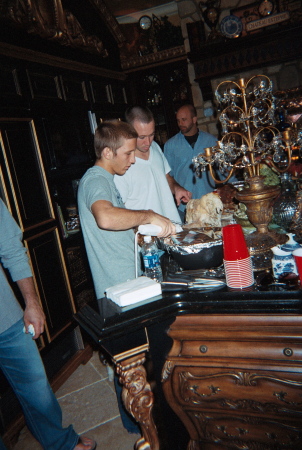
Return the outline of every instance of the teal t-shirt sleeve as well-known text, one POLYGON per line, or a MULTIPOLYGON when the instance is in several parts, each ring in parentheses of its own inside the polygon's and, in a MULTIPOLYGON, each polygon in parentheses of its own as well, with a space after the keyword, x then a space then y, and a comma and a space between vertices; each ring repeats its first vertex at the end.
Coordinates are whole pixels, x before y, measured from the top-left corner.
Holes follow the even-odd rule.
POLYGON ((112 197, 110 188, 107 180, 103 179, 101 184, 100 182, 100 178, 90 178, 85 181, 83 188, 85 203, 88 209, 91 210, 92 204, 99 200, 104 200, 108 201, 112 203, 112 197))

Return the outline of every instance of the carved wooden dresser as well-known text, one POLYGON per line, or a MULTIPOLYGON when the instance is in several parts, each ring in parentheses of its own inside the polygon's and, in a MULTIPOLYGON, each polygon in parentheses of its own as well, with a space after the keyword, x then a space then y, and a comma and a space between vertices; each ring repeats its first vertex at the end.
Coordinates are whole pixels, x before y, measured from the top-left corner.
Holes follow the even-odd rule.
POLYGON ((260 287, 249 292, 224 289, 212 292, 188 291, 165 292, 156 300, 130 308, 120 308, 108 299, 103 299, 82 307, 75 317, 80 324, 114 364, 123 386, 123 396, 127 409, 139 423, 142 431, 142 438, 137 441, 136 450, 302 450, 302 290, 286 290, 260 287), (146 360, 146 372, 143 366, 146 360))
POLYGON ((185 425, 190 435, 190 441, 186 450, 217 450, 228 449, 261 450, 302 449, 302 317, 294 315, 259 314, 237 315, 216 314, 204 315, 191 315, 177 316, 168 333, 173 339, 173 346, 167 358, 162 376, 164 393, 169 404, 185 425))

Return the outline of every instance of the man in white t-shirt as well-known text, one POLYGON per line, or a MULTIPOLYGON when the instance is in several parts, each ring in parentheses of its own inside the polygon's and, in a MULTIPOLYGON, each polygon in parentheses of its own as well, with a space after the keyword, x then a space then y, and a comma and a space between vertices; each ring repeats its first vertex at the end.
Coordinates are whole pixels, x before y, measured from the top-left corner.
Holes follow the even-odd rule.
POLYGON ((135 153, 136 161, 123 176, 115 175, 114 181, 120 193, 127 209, 151 209, 157 213, 169 218, 172 222, 182 223, 176 206, 182 202, 187 203, 191 197, 191 193, 179 185, 169 173, 171 169, 161 149, 158 144, 154 142, 155 126, 154 118, 151 112, 148 108, 137 106, 127 109, 125 116, 127 122, 132 124, 138 134, 137 147, 135 153))

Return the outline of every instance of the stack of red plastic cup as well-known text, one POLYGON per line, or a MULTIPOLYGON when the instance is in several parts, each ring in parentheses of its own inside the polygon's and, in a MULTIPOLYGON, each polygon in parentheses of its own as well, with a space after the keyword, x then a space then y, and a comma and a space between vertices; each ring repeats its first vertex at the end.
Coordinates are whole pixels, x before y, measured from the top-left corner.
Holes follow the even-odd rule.
POLYGON ((302 248, 299 248, 293 251, 293 255, 295 260, 298 271, 300 283, 301 289, 302 287, 302 248))
POLYGON ((254 283, 254 279, 252 263, 246 243, 241 225, 237 224, 231 224, 222 228, 223 247, 224 257, 224 264, 227 286, 231 288, 245 288, 250 286, 254 283))

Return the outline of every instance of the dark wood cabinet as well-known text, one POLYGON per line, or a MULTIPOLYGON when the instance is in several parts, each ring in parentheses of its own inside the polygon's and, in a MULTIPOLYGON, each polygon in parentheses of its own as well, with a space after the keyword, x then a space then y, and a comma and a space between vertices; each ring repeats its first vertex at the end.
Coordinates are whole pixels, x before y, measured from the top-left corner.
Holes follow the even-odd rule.
POLYGON ((43 224, 48 223, 53 223, 55 218, 45 174, 45 169, 42 160, 41 152, 37 138, 35 125, 33 120, 29 118, 8 118, 6 119, 0 119, 1 143, 1 148, 2 188, 5 192, 5 199, 11 211, 16 217, 23 232, 26 232, 43 224))
POLYGON ((302 408, 301 396, 302 382, 302 335, 301 331, 302 317, 292 315, 255 315, 190 315, 177 317, 168 334, 173 338, 173 346, 168 356, 163 373, 163 387, 167 401, 185 425, 190 435, 190 442, 187 448, 196 450, 233 449, 263 449, 268 450, 300 448, 302 440, 301 420, 302 408))
POLYGON ((35 127, 33 119, 1 119, 0 123, 1 139, 1 151, 0 155, 1 167, 1 182, 3 198, 23 232, 24 243, 27 248, 34 275, 35 284, 47 319, 47 324, 44 337, 45 343, 49 342, 64 328, 71 323, 73 314, 75 310, 59 233, 59 228, 55 215, 35 127))
MULTIPOLYGON (((90 73, 74 71, 11 58, 2 57, 2 78, 6 80, 4 87, 9 86, 8 90, 1 90, 0 95, 3 100, 1 107, 2 152, 0 192, 23 230, 25 243, 30 238, 32 248, 37 252, 34 236, 44 236, 45 242, 37 247, 46 249, 51 235, 52 247, 59 254, 57 261, 52 254, 52 262, 64 272, 65 280, 62 284, 60 276, 54 284, 60 285, 59 290, 67 300, 69 311, 69 321, 78 306, 91 299, 94 293, 90 271, 80 230, 66 230, 66 223, 69 219, 69 208, 77 209, 77 187, 80 179, 88 168, 93 165, 95 159, 93 141, 94 126, 101 120, 122 118, 127 104, 126 88, 121 74, 116 73, 116 78, 107 76, 101 77, 90 73), (55 229, 54 233, 46 235, 50 229, 55 229)), ((48 319, 56 331, 52 319, 48 319)), ((63 309, 66 302, 62 302, 63 309)))
POLYGON ((188 68, 186 60, 171 63, 135 72, 128 75, 128 83, 132 89, 132 96, 136 104, 149 107, 153 113, 156 125, 156 133, 155 140, 162 146, 171 137, 179 131, 176 120, 176 111, 183 103, 192 103, 192 97, 188 74, 188 68))
POLYGON ((51 340, 67 326, 72 321, 72 315, 75 310, 75 306, 73 301, 70 283, 67 275, 65 258, 63 257, 62 248, 60 244, 57 227, 53 227, 32 237, 25 240, 25 244, 29 251, 38 291, 44 311, 46 311, 47 323, 47 327, 46 332, 51 340))
MULTIPOLYGON (((42 354, 46 370, 51 381, 59 385, 66 380, 68 370, 61 372, 63 367, 73 362, 74 366, 70 372, 79 364, 86 361, 91 353, 91 349, 84 346, 80 331, 73 321, 73 316, 76 310, 72 289, 69 277, 62 238, 46 174, 46 171, 34 119, 21 117, 19 118, 0 118, 0 194, 23 232, 24 245, 28 250, 28 254, 33 273, 34 281, 46 319, 45 331, 38 340, 37 344, 42 354)), ((21 409, 15 396, 7 382, 2 380, 0 391, 0 415, 3 419, 0 425, 6 444, 10 448, 14 441, 16 432, 23 424, 21 409)), ((17 297, 23 306, 23 301, 19 291, 14 283, 12 285, 17 297)))
POLYGON ((38 71, 30 70, 26 70, 30 91, 31 98, 35 100, 40 100, 53 99, 62 100, 63 96, 62 85, 61 85, 59 76, 45 73, 39 73, 38 71))
MULTIPOLYGON (((45 331, 37 343, 53 388, 57 389, 80 364, 88 360, 92 352, 91 346, 84 342, 79 328, 73 318, 75 311, 95 297, 91 275, 80 228, 68 231, 66 225, 71 207, 77 209, 77 186, 80 178, 94 162, 92 114, 96 120, 122 117, 127 103, 127 97, 123 80, 124 76, 118 73, 101 77, 98 68, 86 71, 84 65, 79 71, 11 57, 0 56, 1 62, 0 78, 3 82, 0 91, 0 194, 23 232, 24 243, 28 250, 36 287, 46 318, 45 331), (100 85, 105 91, 99 91, 100 85)), ((0 373, 0 431, 8 448, 12 448, 17 434, 24 424, 18 401, 4 378, 0 373)), ((18 288, 14 287, 18 300, 23 304, 18 288)))
MULTIPOLYGON (((88 168, 95 163, 93 143, 94 126, 102 119, 122 118, 127 104, 127 95, 125 85, 125 75, 121 71, 117 40, 118 30, 112 30, 117 24, 103 3, 95 4, 84 2, 54 2, 51 8, 40 8, 39 2, 33 1, 26 10, 19 3, 10 8, 8 4, 2 7, 0 34, 0 194, 23 231, 24 243, 27 248, 33 270, 34 280, 46 318, 45 331, 37 342, 45 365, 46 371, 55 390, 63 383, 78 365, 87 361, 93 351, 83 337, 73 317, 78 308, 95 297, 93 285, 80 228, 68 229, 72 211, 76 215, 78 182, 88 168)), ((8 448, 12 448, 16 435, 23 425, 17 400, 0 372, 0 431, 8 448)), ((14 288, 18 299, 22 302, 18 289, 14 288)))
POLYGON ((123 120, 125 111, 128 106, 129 98, 124 80, 127 76, 123 75, 119 80, 115 80, 108 78, 101 79, 90 78, 88 86, 89 86, 89 93, 91 101, 91 111, 94 117, 95 123, 97 125, 102 121, 116 119, 123 120))

